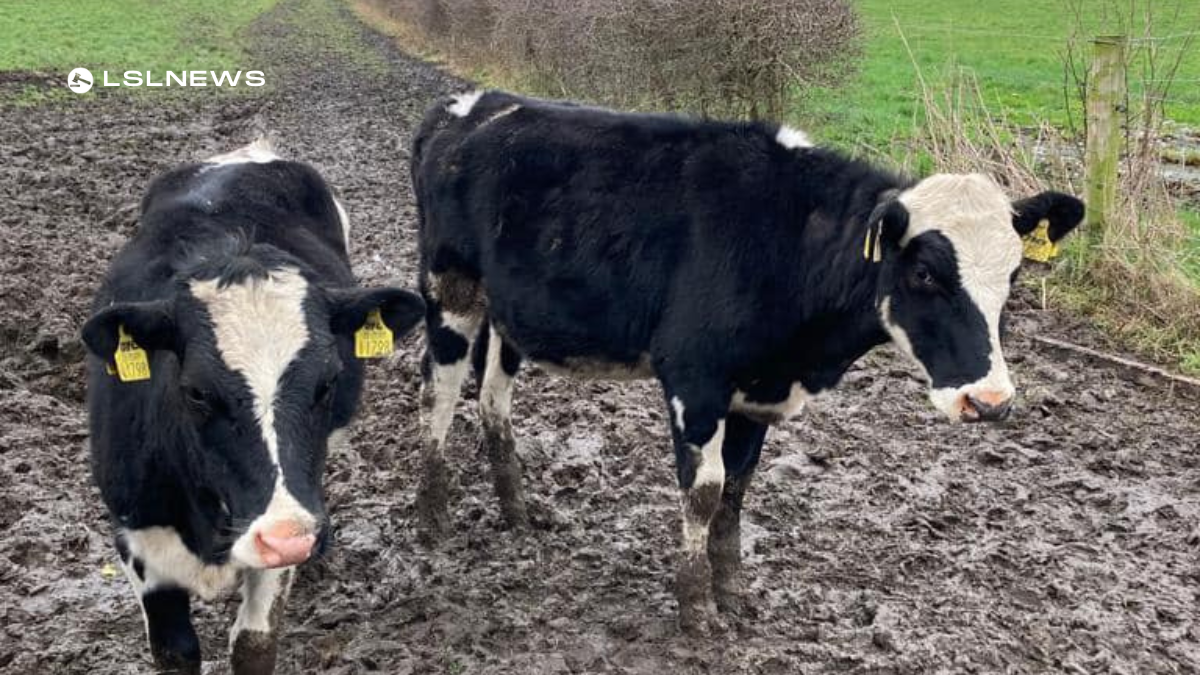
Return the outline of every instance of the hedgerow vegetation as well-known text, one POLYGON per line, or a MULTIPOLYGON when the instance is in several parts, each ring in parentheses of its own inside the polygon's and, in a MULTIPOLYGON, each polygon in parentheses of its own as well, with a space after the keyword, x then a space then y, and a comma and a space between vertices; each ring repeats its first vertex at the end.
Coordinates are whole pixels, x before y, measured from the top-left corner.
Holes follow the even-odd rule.
POLYGON ((587 100, 626 109, 670 109, 714 116, 779 118, 802 95, 818 86, 833 87, 851 76, 861 47, 858 17, 845 0, 505 0, 374 0, 373 6, 409 28, 409 35, 426 49, 448 55, 460 68, 489 75, 511 86, 550 95, 587 100))

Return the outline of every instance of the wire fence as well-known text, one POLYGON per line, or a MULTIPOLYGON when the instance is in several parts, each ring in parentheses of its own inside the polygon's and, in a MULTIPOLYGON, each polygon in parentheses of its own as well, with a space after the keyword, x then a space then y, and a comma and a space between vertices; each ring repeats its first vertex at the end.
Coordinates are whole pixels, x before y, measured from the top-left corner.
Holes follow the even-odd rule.
MULTIPOLYGON (((1006 39, 1015 38, 1054 42, 1058 41, 1091 40, 1090 35, 1068 34, 1045 34, 1017 33, 1005 30, 966 28, 950 24, 935 25, 929 24, 912 24, 900 23, 898 30, 907 34, 923 33, 930 34, 943 34, 948 33, 993 38, 1002 37, 1006 39)), ((1131 37, 1126 40, 1130 45, 1200 39, 1200 31, 1191 31, 1160 36, 1131 37)), ((890 24, 882 30, 891 32, 897 28, 890 24)))

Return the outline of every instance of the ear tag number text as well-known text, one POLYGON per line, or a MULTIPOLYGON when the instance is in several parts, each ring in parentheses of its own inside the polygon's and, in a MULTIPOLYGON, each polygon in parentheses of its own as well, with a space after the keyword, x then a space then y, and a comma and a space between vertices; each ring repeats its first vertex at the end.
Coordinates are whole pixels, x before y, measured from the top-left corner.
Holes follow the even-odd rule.
POLYGON ((118 325, 119 341, 114 357, 116 368, 116 374, 121 382, 128 382, 150 380, 151 374, 147 353, 133 339, 123 325, 118 325))
POLYGON ((362 327, 355 332, 355 354, 357 358, 364 359, 385 357, 393 352, 394 344, 393 333, 383 322, 380 309, 376 308, 368 314, 362 327))

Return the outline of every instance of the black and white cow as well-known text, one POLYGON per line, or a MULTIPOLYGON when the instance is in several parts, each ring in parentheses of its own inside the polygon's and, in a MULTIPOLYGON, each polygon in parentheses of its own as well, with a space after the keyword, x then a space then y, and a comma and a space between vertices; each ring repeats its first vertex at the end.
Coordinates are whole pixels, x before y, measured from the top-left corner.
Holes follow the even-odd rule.
POLYGON ((143 610, 149 643, 158 668, 175 672, 200 673, 200 646, 189 616, 190 595, 211 598, 240 584, 242 603, 230 637, 233 673, 269 673, 274 669, 277 629, 296 565, 323 551, 329 530, 321 486, 327 447, 341 444, 359 401, 363 367, 355 357, 353 334, 374 309, 397 338, 418 324, 425 310, 418 295, 398 288, 357 288, 347 256, 349 221, 320 174, 306 164, 281 160, 262 142, 169 172, 154 180, 142 202, 141 228, 114 259, 81 335, 89 350, 88 387, 93 472, 116 529, 116 548, 143 610), (123 329, 147 355, 150 379, 127 382, 110 373, 123 329))
POLYGON ((769 424, 796 414, 808 398, 835 385, 850 365, 870 349, 891 339, 913 358, 929 379, 931 402, 951 420, 996 420, 1007 416, 1015 392, 1000 348, 1000 316, 1022 256, 1021 235, 1048 219, 1050 239, 1059 240, 1082 220, 1083 204, 1071 196, 1049 192, 1012 204, 997 184, 984 175, 940 175, 908 181, 811 145, 801 131, 770 124, 696 121, 668 115, 627 114, 488 91, 444 100, 430 110, 413 143, 412 170, 420 214, 421 288, 426 304, 427 351, 422 406, 425 468, 417 499, 422 529, 435 539, 447 524, 443 446, 475 338, 485 326, 487 338, 480 402, 484 440, 503 514, 514 527, 527 520, 509 416, 512 382, 522 358, 583 376, 657 378, 664 390, 683 498, 682 553, 676 586, 684 629, 703 629, 712 617, 711 597, 722 610, 738 606, 739 511, 769 424))

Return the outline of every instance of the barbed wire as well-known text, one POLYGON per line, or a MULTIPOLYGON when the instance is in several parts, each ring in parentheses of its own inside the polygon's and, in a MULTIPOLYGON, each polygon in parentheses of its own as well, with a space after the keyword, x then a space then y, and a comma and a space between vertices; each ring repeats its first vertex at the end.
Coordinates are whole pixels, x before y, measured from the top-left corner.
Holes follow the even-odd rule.
POLYGON ((1169 41, 1179 39, 1192 38, 1200 36, 1200 31, 1187 32, 1161 36, 1155 36, 1136 38, 1131 38, 1128 40, 1132 43, 1169 41))
MULTIPOLYGON (((922 32, 953 33, 991 37, 996 37, 999 32, 994 30, 959 28, 948 26, 914 25, 900 25, 899 30, 906 33, 911 31, 922 32)), ((1066 40, 1069 36, 1064 35, 1053 36, 1022 33, 1015 33, 1004 31, 1003 36, 1007 38, 1011 37, 1041 40, 1066 40)), ((886 31, 891 33, 891 28, 886 31)))
MULTIPOLYGON (((991 37, 1020 38, 1053 41, 1068 41, 1074 39, 1089 39, 1084 36, 1067 34, 1051 35, 1023 33, 1015 33, 1003 30, 962 28, 951 25, 937 25, 903 24, 898 28, 903 32, 923 32, 950 33, 991 37)), ((1200 37, 1200 31, 1191 31, 1161 36, 1132 37, 1126 39, 1131 44, 1168 41, 1200 37)), ((891 32, 892 28, 887 28, 884 32, 891 32)))

